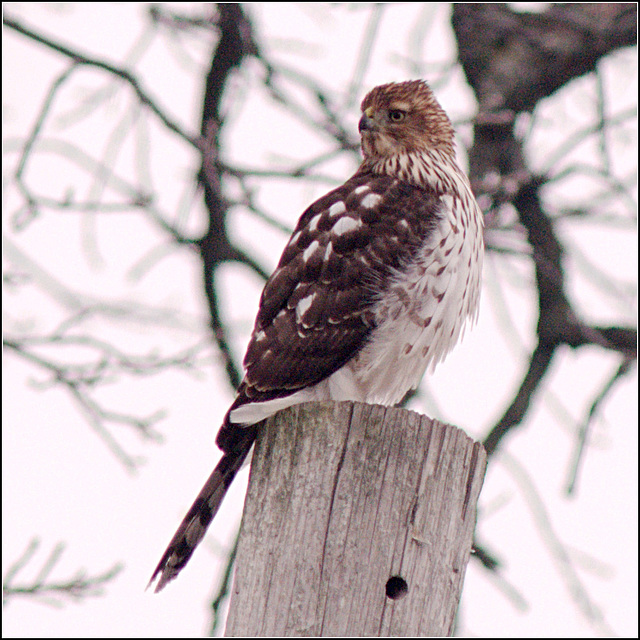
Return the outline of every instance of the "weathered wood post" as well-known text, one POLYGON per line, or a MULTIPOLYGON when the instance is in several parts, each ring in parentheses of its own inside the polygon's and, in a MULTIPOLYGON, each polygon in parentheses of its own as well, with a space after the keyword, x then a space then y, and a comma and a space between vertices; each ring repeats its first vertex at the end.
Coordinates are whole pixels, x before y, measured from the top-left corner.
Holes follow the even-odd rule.
POLYGON ((483 479, 486 459, 484 449, 458 429, 406 410, 350 402, 298 404, 271 417, 256 443, 237 554, 237 563, 226 636, 450 636, 472 543, 477 501, 483 479))

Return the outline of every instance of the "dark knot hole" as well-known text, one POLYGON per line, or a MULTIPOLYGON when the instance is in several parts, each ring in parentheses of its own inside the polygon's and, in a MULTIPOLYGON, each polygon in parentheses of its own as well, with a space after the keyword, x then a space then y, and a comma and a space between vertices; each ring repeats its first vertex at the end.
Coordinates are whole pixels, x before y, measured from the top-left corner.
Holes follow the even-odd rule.
POLYGON ((404 597, 408 592, 408 584, 401 576, 393 576, 387 581, 385 589, 387 597, 393 600, 398 600, 404 597))

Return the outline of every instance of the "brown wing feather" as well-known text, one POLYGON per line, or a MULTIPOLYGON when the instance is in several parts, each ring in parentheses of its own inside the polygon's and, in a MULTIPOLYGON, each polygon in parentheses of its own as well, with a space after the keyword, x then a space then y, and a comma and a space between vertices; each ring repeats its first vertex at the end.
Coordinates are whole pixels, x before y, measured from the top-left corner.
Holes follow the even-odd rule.
POLYGON ((285 396, 323 380, 339 369, 362 348, 375 325, 371 307, 377 296, 382 294, 390 275, 412 257, 436 222, 440 205, 438 193, 412 186, 388 176, 358 173, 347 182, 314 203, 302 215, 275 271, 264 288, 254 329, 244 361, 246 374, 231 410, 249 402, 259 402, 285 396))

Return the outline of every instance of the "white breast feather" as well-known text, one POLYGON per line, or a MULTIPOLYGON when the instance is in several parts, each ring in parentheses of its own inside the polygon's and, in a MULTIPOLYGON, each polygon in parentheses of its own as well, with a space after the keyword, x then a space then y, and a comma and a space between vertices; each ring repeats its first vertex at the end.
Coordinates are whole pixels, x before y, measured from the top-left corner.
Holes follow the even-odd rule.
POLYGON ((462 232, 461 219, 464 207, 478 207, 472 198, 465 202, 451 196, 443 196, 442 201, 441 218, 437 227, 414 261, 397 272, 385 296, 380 299, 375 308, 377 327, 368 343, 359 355, 328 379, 328 390, 332 399, 339 399, 332 394, 342 395, 338 388, 343 384, 352 392, 355 386, 357 399, 370 403, 395 404, 410 390, 418 385, 427 367, 431 364, 432 370, 444 358, 458 341, 468 319, 475 320, 479 292, 482 252, 482 229, 473 208, 465 236, 462 232))

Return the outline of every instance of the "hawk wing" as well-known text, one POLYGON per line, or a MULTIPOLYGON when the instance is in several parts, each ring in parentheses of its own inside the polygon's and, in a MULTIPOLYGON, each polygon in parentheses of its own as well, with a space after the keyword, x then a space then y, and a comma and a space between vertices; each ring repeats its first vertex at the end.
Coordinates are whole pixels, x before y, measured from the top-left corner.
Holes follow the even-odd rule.
MULTIPOLYGON (((390 277, 414 257, 436 224, 441 206, 440 195, 433 190, 417 187, 389 176, 359 171, 346 183, 318 200, 303 213, 275 271, 265 285, 255 325, 244 361, 246 373, 230 411, 244 404, 280 398, 322 381, 340 368, 362 348, 376 326, 371 306, 384 292, 390 277)), ((233 427, 226 419, 222 431, 233 427)), ((225 440, 221 432, 218 442, 225 440)))

